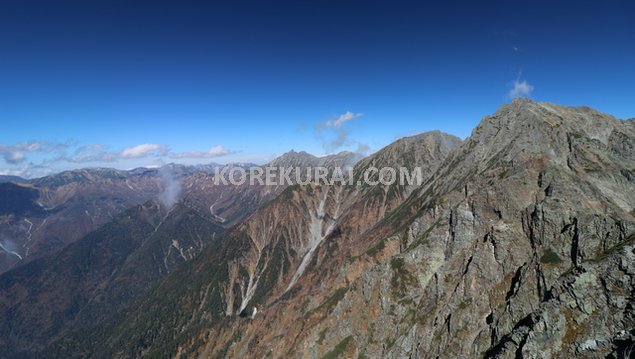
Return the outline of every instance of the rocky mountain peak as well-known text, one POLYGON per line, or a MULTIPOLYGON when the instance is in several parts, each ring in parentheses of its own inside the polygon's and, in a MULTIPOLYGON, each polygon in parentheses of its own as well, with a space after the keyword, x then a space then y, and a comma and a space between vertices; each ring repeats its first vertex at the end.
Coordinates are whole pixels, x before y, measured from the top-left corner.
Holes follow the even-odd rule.
MULTIPOLYGON (((578 155, 591 156, 587 153, 592 148, 601 149, 600 153, 614 153, 623 158, 634 157, 634 146, 627 145, 626 139, 635 135, 634 127, 625 122, 587 107, 569 107, 546 102, 537 102, 527 99, 516 99, 509 104, 503 105, 493 115, 484 117, 463 146, 462 156, 471 157, 474 164, 480 163, 490 166, 496 161, 513 162, 519 163, 537 157, 549 158, 566 166, 567 161, 573 157, 571 154, 575 147, 589 149, 578 155)), ((598 159, 587 159, 592 162, 598 159)))
POLYGON ((499 128, 505 127, 518 129, 525 128, 529 124, 536 126, 545 125, 552 128, 561 126, 569 130, 584 131, 591 136, 593 131, 606 130, 619 126, 621 121, 610 115, 602 113, 596 110, 586 106, 574 107, 576 106, 565 106, 547 102, 537 102, 524 98, 513 99, 511 103, 503 105, 491 116, 486 116, 476 130, 482 125, 491 124, 499 128))
POLYGON ((347 151, 343 151, 336 154, 328 155, 320 157, 315 156, 304 151, 296 152, 295 150, 291 150, 268 163, 266 166, 277 167, 310 167, 321 166, 330 167, 339 166, 343 167, 351 165, 358 161, 362 157, 358 154, 347 151))
POLYGON ((441 162, 452 151, 458 148, 463 141, 459 138, 455 136, 435 130, 435 131, 426 132, 412 136, 404 137, 383 148, 372 155, 360 161, 356 166, 356 171, 362 170, 371 166, 378 167, 406 167, 410 168, 418 166, 426 167, 427 170, 441 162))
POLYGON ((317 157, 310 154, 304 151, 297 152, 294 150, 290 150, 292 151, 287 152, 276 158, 272 161, 267 164, 267 166, 300 166, 311 165, 317 162, 317 157))

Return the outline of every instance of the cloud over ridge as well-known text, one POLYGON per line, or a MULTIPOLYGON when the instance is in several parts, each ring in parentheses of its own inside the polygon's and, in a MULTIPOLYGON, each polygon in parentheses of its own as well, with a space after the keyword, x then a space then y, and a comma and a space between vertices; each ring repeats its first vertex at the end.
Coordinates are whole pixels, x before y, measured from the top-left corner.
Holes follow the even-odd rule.
POLYGON ((169 147, 165 145, 155 144, 150 143, 146 143, 126 148, 121 152, 121 158, 136 158, 145 157, 153 155, 163 155, 169 152, 169 147))
POLYGON ((316 127, 316 138, 322 142, 322 146, 327 153, 330 153, 348 145, 357 143, 350 138, 350 131, 344 125, 353 120, 364 116, 364 113, 357 113, 350 111, 346 111, 346 112, 326 121, 319 122, 316 127))
POLYGON ((519 97, 530 97, 535 87, 531 85, 525 80, 520 81, 520 78, 513 81, 513 87, 508 93, 508 97, 513 99, 519 97))
POLYGON ((237 151, 228 150, 221 145, 212 146, 208 151, 194 151, 175 153, 171 154, 170 158, 176 159, 191 158, 214 158, 232 154, 237 153, 237 151))

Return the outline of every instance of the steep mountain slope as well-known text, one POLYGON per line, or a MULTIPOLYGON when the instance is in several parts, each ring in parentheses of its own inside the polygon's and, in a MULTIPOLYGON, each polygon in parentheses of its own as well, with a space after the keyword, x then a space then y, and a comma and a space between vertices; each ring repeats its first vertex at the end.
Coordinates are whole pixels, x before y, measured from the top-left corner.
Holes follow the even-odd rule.
MULTIPOLYGON (((180 265, 196 256, 204 246, 214 243, 220 234, 233 223, 241 220, 271 198, 275 197, 284 187, 216 185, 212 172, 186 166, 168 165, 157 174, 165 181, 169 181, 174 193, 182 191, 171 208, 155 200, 130 209, 82 239, 68 246, 58 254, 34 261, 0 276, 0 315, 7 317, 0 329, 4 356, 39 356, 38 352, 50 343, 77 331, 98 330, 100 324, 119 312, 136 299, 144 295, 155 283, 180 265)), ((37 191, 26 188, 20 203, 28 206, 28 199, 37 199, 37 191)), ((76 183, 80 178, 65 174, 57 184, 76 183)))
POLYGON ((212 216, 226 227, 239 223, 249 214, 263 204, 275 198, 287 187, 288 183, 282 184, 279 178, 274 178, 275 184, 270 186, 262 184, 256 180, 252 181, 248 172, 249 168, 260 167, 264 173, 264 168, 292 168, 291 179, 295 183, 295 171, 298 167, 301 174, 305 174, 307 169, 320 166, 331 170, 336 167, 343 167, 350 166, 359 160, 359 156, 350 152, 342 152, 337 154, 320 157, 313 156, 305 152, 290 151, 262 166, 248 166, 227 165, 216 171, 222 178, 223 172, 228 180, 233 167, 241 167, 246 170, 245 183, 236 185, 229 182, 214 182, 214 173, 199 173, 188 178, 184 185, 187 194, 184 199, 190 206, 198 208, 202 211, 209 211, 212 216))
POLYGON ((30 187, 10 182, 0 183, 0 198, 2 198, 2 202, 0 202, 0 215, 14 214, 18 216, 33 215, 38 215, 43 213, 44 209, 37 204, 38 195, 38 191, 30 187))
MULTIPOLYGON (((467 357, 483 355, 513 357, 517 352, 527 356, 539 356, 542 351, 566 357, 614 352, 618 354, 632 340, 628 331, 632 329, 632 272, 625 264, 632 255, 633 211, 633 183, 630 178, 634 165, 633 126, 585 108, 577 109, 522 101, 515 101, 481 123, 462 147, 452 155, 434 177, 385 220, 396 235, 388 238, 380 254, 366 255, 341 268, 337 275, 320 279, 313 283, 339 283, 341 289, 307 312, 303 332, 286 344, 286 338, 240 342, 255 353, 271 351, 276 356, 319 357, 334 348, 371 357, 467 357), (555 317, 539 319, 541 306, 557 309, 555 317), (399 219, 416 212, 410 225, 400 227, 399 219), (614 276, 606 281, 611 290, 602 288, 601 276, 612 271, 614 276), (360 271, 359 266, 379 259, 379 263, 370 270, 360 271)), ((266 319, 267 323, 293 322, 293 316, 280 311, 275 317, 266 319)), ((274 333, 286 333, 283 326, 268 329, 274 333)))
POLYGON ((634 130, 631 123, 620 121, 586 108, 569 108, 520 100, 502 108, 494 116, 485 118, 462 147, 451 156, 429 184, 421 188, 388 219, 416 213, 412 222, 387 241, 386 248, 393 242, 406 243, 397 251, 383 250, 392 256, 347 284, 348 289, 325 319, 306 333, 292 348, 308 356, 320 355, 343 341, 347 350, 361 352, 370 357, 469 357, 483 355, 513 357, 516 353, 531 357, 541 356, 543 352, 565 357, 614 353, 618 355, 631 340, 629 332, 632 328, 632 270, 625 264, 632 255, 633 209, 634 130), (599 278, 613 271, 605 289, 599 278))
MULTIPOLYGON (((407 197, 381 209, 389 189, 321 187, 310 186, 290 188, 227 235, 222 247, 207 250, 167 279, 145 299, 97 335, 78 340, 78 348, 102 338, 100 344, 88 345, 90 357, 170 356, 247 357, 422 357, 510 357, 623 355, 633 344, 635 213, 635 128, 632 121, 621 121, 587 108, 575 108, 518 99, 483 120, 465 143, 442 159, 421 186, 404 193, 407 197), (241 318, 239 312, 254 318, 241 318)), ((380 160, 385 151, 357 165, 380 160)))
MULTIPOLYGON (((78 343, 73 343, 71 352, 84 345, 100 341, 104 346, 81 349, 99 357, 140 355, 161 357, 170 352, 175 353, 180 340, 191 340, 206 331, 226 330, 230 334, 216 337, 224 347, 236 330, 242 330, 237 318, 254 314, 254 308, 281 307, 277 303, 280 296, 297 296, 303 289, 310 290, 305 284, 308 276, 314 277, 320 262, 334 250, 333 245, 324 248, 320 245, 334 235, 340 214, 350 212, 351 219, 381 215, 381 211, 372 210, 374 214, 363 212, 368 204, 394 207, 400 196, 369 202, 365 194, 375 191, 374 187, 309 186, 289 187, 276 199, 259 210, 206 250, 197 258, 173 275, 127 314, 114 321, 110 328, 87 337, 85 332, 79 334, 78 343), (104 331, 113 335, 109 340, 104 340, 104 331), (176 308, 168 313, 161 308, 176 308)), ((372 164, 395 158, 395 164, 406 166, 438 165, 452 148, 461 144, 459 139, 439 133, 429 133, 399 141, 374 155, 372 164), (424 152, 436 155, 422 157, 404 156, 409 163, 401 163, 397 153, 404 155, 411 152, 424 152)), ((351 222, 345 229, 360 239, 372 225, 351 222)), ((62 349, 62 357, 68 354, 69 343, 57 345, 56 350, 62 349)), ((399 190, 382 189, 382 192, 400 193, 407 190, 405 186, 399 190)))
POLYGON ((17 176, 5 175, 0 175, 0 183, 4 183, 9 182, 19 183, 28 182, 28 181, 22 178, 17 176))
POLYGON ((50 341, 64 336, 68 331, 93 327, 106 317, 113 314, 140 295, 179 264, 192 258, 223 229, 211 219, 180 205, 169 210, 154 202, 149 202, 124 212, 112 222, 70 245, 54 256, 39 259, 0 276, 0 311, 4 319, 0 327, 0 336, 4 355, 9 357, 17 355, 24 356, 39 349, 50 341))

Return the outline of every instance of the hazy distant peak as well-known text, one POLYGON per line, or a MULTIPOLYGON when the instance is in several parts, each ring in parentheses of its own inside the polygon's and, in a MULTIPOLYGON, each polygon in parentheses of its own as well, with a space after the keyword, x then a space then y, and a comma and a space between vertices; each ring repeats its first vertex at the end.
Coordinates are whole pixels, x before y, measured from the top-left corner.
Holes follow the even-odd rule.
POLYGON ((278 157, 265 166, 282 167, 298 167, 321 166, 329 167, 336 166, 344 167, 355 163, 363 156, 349 151, 343 151, 336 154, 328 155, 320 157, 310 154, 304 151, 296 152, 294 149, 278 157))

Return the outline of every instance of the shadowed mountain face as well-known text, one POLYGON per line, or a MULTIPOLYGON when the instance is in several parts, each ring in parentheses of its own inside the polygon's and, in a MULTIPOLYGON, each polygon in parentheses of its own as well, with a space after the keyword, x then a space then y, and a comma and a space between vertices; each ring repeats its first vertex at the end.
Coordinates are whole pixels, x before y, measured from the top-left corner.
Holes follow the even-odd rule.
MULTIPOLYGON (((132 357, 257 357, 290 358, 351 357, 386 358, 421 357, 625 357, 634 343, 635 229, 635 122, 619 120, 588 108, 575 108, 516 99, 491 116, 485 117, 465 141, 435 131, 399 140, 355 165, 353 175, 358 180, 369 167, 422 167, 422 185, 293 186, 266 193, 270 201, 259 201, 237 190, 221 205, 220 193, 203 198, 185 195, 179 205, 167 215, 149 204, 131 211, 60 253, 95 243, 123 243, 112 268, 98 258, 88 267, 75 264, 81 255, 38 261, 0 277, 1 309, 9 320, 2 326, 5 353, 43 357, 127 358, 132 357), (247 217, 232 219, 233 226, 221 235, 213 235, 219 217, 232 218, 229 204, 250 198, 261 205, 247 217), (181 238, 208 238, 190 256, 180 257, 181 238), (123 284, 149 276, 157 284, 127 293, 123 284), (85 268, 67 284, 54 278, 66 268, 85 268), (117 232, 122 220, 125 228, 137 228, 139 233, 111 236, 101 230, 117 232), (69 313, 74 327, 57 327, 61 313, 69 313), (74 304, 71 293, 83 286, 81 293, 92 293, 74 304), (206 211, 216 220, 196 220, 206 211), (160 267, 168 252, 175 259, 160 267), (170 246, 168 238, 179 238, 179 246, 170 246), (110 303, 124 303, 106 311, 110 303), (57 295, 47 299, 48 290, 57 295)), ((191 188, 205 188, 206 175, 190 176, 191 188)), ((290 153, 288 164, 312 161, 306 154, 290 153)), ((102 252, 83 249, 78 253, 102 252)))
POLYGON ((25 216, 29 215, 34 216, 41 215, 46 211, 36 203, 38 196, 38 190, 10 182, 0 184, 0 198, 2 198, 2 202, 0 202, 0 215, 14 214, 18 216, 25 216))
POLYGON ((22 178, 17 176, 1 175, 0 176, 0 183, 12 182, 17 183, 28 182, 28 181, 22 178))
MULTIPOLYGON (((71 329, 92 328, 107 316, 111 315, 144 292, 179 264, 192 258, 223 229, 211 219, 181 205, 168 209, 155 202, 149 202, 124 212, 114 220, 67 247, 56 255, 36 260, 0 277, 0 290, 3 294, 0 303, 0 310, 4 319, 0 328, 4 348, 9 342, 13 348, 26 353, 37 350, 51 340, 63 337, 71 329)), ((4 355, 11 356, 18 355, 9 351, 4 355)))
POLYGON ((160 198, 167 190, 168 181, 178 182, 179 190, 183 181, 195 174, 212 173, 214 166, 220 166, 212 164, 208 166, 193 166, 167 165, 160 169, 150 169, 140 168, 128 171, 100 168, 75 170, 35 179, 0 184, 0 238, 13 244, 13 253, 4 253, 4 260, 0 258, 0 273, 33 260, 56 252, 102 225, 111 221, 123 211, 152 199, 160 198))
POLYGON ((1 184, 0 236, 14 245, 13 255, 0 257, 0 273, 19 265, 25 264, 34 259, 54 253, 112 219, 122 211, 155 197, 163 190, 155 171, 149 170, 132 172, 106 169, 87 169, 66 172, 25 182, 1 184))

